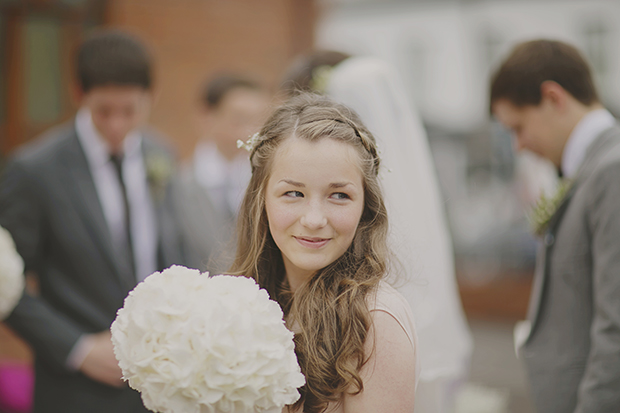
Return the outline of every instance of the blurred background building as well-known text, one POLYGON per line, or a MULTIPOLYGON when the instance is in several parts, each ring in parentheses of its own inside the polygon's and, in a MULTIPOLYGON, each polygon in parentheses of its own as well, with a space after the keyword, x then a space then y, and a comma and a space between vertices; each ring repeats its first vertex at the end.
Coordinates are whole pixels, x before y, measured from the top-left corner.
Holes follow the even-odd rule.
MULTIPOLYGON (((424 120, 437 168, 454 241, 462 299, 473 328, 476 347, 472 368, 472 381, 486 386, 464 396, 487 400, 488 405, 462 402, 459 412, 531 412, 523 374, 511 348, 511 322, 525 316, 536 244, 528 229, 526 211, 542 191, 553 189, 555 178, 553 168, 536 158, 514 154, 509 134, 490 119, 487 97, 490 72, 515 42, 540 37, 554 38, 571 42, 584 51, 593 66, 603 103, 613 112, 620 112, 620 2, 613 0, 159 0, 0 0, 0 157, 54 125, 72 118, 76 108, 71 98, 71 56, 74 46, 88 31, 100 25, 120 27, 132 31, 146 41, 155 55, 157 100, 150 121, 177 147, 180 157, 188 158, 199 135, 193 119, 199 86, 209 76, 226 69, 250 74, 274 89, 292 58, 313 48, 330 48, 354 54, 380 56, 395 65, 405 82, 409 96, 424 120)), ((28 350, 0 329, 0 355, 28 359, 28 350)))
POLYGON ((151 47, 156 63, 155 75, 157 98, 152 114, 152 124, 172 139, 183 158, 190 153, 198 136, 192 121, 200 86, 208 76, 223 70, 244 72, 274 87, 292 57, 312 47, 317 10, 314 0, 12 0, 0 0, 0 126, 3 154, 30 139, 49 127, 72 117, 76 109, 71 100, 70 91, 72 71, 71 58, 74 47, 87 32, 99 25, 120 27, 137 34, 151 47))
POLYGON ((620 3, 613 1, 486 1, 482 0, 440 1, 395 1, 333 0, 317 25, 317 46, 346 51, 355 54, 370 54, 382 57, 396 65, 407 85, 409 96, 420 112, 426 126, 445 198, 459 265, 459 273, 463 281, 478 284, 508 273, 529 274, 534 263, 535 245, 528 231, 524 213, 539 195, 540 190, 553 188, 554 179, 550 166, 529 156, 514 155, 509 134, 490 120, 487 96, 489 77, 499 61, 516 42, 543 37, 568 41, 583 50, 592 64, 604 104, 613 111, 620 107, 620 57, 617 47, 620 41, 620 3))

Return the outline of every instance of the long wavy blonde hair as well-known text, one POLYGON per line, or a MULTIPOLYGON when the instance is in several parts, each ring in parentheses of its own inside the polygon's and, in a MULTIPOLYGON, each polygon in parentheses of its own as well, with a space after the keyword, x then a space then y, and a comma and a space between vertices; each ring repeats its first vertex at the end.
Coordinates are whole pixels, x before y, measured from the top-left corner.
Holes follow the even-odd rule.
POLYGON ((353 111, 324 97, 311 94, 303 94, 293 98, 275 111, 259 133, 250 155, 252 176, 242 203, 238 223, 238 247, 231 273, 252 277, 283 307, 289 327, 294 325, 296 350, 301 369, 306 378, 306 384, 301 390, 301 397, 294 408, 302 406, 305 413, 323 412, 330 402, 340 402, 345 391, 355 394, 364 390, 360 370, 369 356, 364 354, 364 344, 371 324, 366 298, 377 286, 386 273, 388 252, 386 244, 388 225, 386 210, 377 176, 380 162, 374 138, 364 126, 353 111), (359 155, 364 185, 364 209, 351 245, 341 257, 315 274, 312 279, 293 293, 288 289, 282 256, 270 233, 265 207, 265 191, 276 152, 281 142, 293 136, 311 141, 334 139, 352 145, 359 155))

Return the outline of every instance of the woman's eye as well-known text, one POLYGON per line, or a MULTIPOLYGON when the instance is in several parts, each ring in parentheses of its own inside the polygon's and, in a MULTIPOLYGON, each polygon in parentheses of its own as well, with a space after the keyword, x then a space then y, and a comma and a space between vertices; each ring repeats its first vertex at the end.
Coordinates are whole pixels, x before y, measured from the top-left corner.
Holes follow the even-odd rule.
POLYGON ((350 197, 348 194, 340 192, 332 194, 332 197, 339 200, 350 199, 350 197))
POLYGON ((284 194, 284 195, 290 197, 302 197, 304 196, 302 192, 298 191, 289 191, 284 194))

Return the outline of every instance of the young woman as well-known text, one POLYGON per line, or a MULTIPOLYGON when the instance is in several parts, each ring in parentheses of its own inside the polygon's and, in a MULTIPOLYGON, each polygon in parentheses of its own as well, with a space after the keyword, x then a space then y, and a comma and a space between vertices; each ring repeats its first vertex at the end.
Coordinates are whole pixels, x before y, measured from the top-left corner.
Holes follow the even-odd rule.
POLYGON ((382 168, 390 171, 381 177, 383 192, 390 223, 388 244, 400 264, 399 282, 394 285, 411 305, 419 337, 418 346, 420 362, 424 367, 419 379, 416 394, 416 410, 424 412, 446 413, 454 411, 457 394, 468 374, 473 345, 458 293, 455 271, 452 245, 440 189, 427 137, 420 118, 408 99, 403 81, 390 64, 376 57, 364 56, 350 56, 339 52, 322 50, 300 57, 291 67, 283 82, 282 91, 289 96, 295 95, 298 90, 314 90, 350 107, 357 113, 374 135, 381 150, 382 168))
POLYGON ((306 382, 299 402, 288 408, 288 412, 389 412, 412 412, 416 382, 416 339, 411 311, 405 299, 383 280, 387 275, 389 252, 386 245, 388 223, 378 178, 380 162, 374 139, 352 111, 323 97, 304 94, 294 98, 276 111, 250 143, 252 174, 240 211, 237 255, 231 272, 253 277, 283 307, 288 326, 295 332, 296 351, 306 382))

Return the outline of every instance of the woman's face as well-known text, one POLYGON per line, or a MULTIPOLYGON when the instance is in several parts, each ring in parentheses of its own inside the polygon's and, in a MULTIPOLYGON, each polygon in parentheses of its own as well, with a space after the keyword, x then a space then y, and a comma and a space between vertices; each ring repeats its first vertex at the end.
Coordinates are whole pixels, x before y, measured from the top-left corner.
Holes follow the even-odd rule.
POLYGON ((363 176, 360 167, 359 156, 351 145, 328 138, 324 138, 313 142, 292 137, 284 141, 278 149, 274 159, 270 178, 267 184, 265 200, 270 232, 282 255, 289 284, 293 290, 306 281, 316 272, 337 260, 351 245, 364 208, 363 176))

